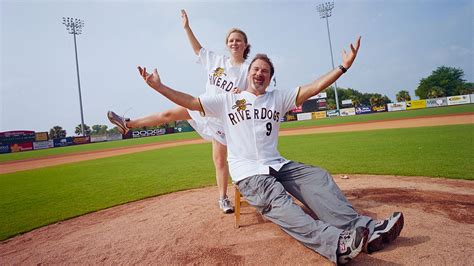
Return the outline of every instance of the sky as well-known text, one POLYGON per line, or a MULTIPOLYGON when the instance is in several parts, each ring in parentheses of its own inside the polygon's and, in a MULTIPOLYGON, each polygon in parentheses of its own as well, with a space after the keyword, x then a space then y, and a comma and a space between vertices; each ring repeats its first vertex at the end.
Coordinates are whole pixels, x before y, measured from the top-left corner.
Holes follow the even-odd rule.
MULTIPOLYGON (((278 89, 290 89, 311 82, 332 69, 326 20, 320 18, 316 6, 324 1, 294 0, 259 1, 253 0, 212 1, 98 0, 0 0, 0 104, 0 131, 24 130, 47 131, 58 125, 66 129, 68 135, 74 135, 74 129, 81 121, 73 35, 69 34, 62 22, 63 17, 81 18, 85 24, 81 35, 77 35, 78 62, 85 124, 90 126, 98 124, 112 126, 106 116, 108 109, 133 118, 172 108, 173 104, 145 84, 136 69, 138 65, 158 69, 163 83, 173 88, 198 96, 205 91, 206 72, 198 63, 182 27, 180 9, 187 9, 191 27, 202 46, 221 54, 227 53, 224 36, 231 27, 239 27, 247 33, 251 47, 250 59, 257 53, 266 53, 274 63, 278 89)), ((329 23, 335 67, 342 62, 341 50, 349 48, 349 44, 362 35, 361 48, 351 69, 336 82, 339 87, 355 89, 365 93, 380 93, 395 101, 395 94, 401 90, 408 90, 413 99, 417 99, 414 92, 420 81, 441 65, 460 68, 465 72, 464 80, 474 82, 474 0, 336 0, 329 23)))

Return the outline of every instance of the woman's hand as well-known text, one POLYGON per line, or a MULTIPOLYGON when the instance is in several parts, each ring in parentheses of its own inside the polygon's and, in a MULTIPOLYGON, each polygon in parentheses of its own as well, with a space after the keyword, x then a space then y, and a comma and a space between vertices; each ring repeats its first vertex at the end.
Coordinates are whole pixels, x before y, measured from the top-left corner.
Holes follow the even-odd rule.
POLYGON ((183 10, 185 9, 181 10, 181 14, 182 20, 183 28, 189 28, 189 22, 187 14, 185 10, 183 10))
POLYGON ((241 90, 240 89, 236 87, 237 88, 232 89, 231 92, 231 93, 238 94, 239 94, 243 91, 241 90))

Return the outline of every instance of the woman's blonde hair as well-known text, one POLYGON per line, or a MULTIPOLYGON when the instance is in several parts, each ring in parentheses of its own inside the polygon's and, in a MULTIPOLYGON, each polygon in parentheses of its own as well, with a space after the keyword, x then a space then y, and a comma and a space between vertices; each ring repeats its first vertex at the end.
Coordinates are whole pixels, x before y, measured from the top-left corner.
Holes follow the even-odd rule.
POLYGON ((251 47, 249 43, 248 42, 247 36, 245 32, 240 29, 236 28, 231 28, 226 36, 226 45, 227 45, 228 40, 231 34, 233 33, 237 33, 241 34, 244 38, 244 41, 247 46, 243 54, 243 58, 246 59, 247 59, 248 55, 250 51, 250 47, 251 47))

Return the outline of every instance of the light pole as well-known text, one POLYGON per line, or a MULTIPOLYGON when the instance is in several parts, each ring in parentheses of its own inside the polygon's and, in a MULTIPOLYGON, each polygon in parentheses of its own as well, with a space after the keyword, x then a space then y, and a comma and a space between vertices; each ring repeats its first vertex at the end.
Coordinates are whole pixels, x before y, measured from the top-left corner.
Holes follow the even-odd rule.
POLYGON ((85 136, 84 125, 83 109, 82 102, 81 89, 80 85, 79 68, 77 50, 76 39, 76 35, 78 35, 82 33, 82 29, 84 26, 84 21, 80 19, 67 17, 63 17, 63 23, 66 27, 68 33, 73 35, 74 39, 75 56, 76 62, 77 78, 78 84, 79 98, 81 117, 81 132, 82 136, 85 136))
MULTIPOLYGON (((329 41, 331 58, 332 65, 332 69, 335 69, 334 64, 332 48, 328 19, 331 15, 332 14, 332 10, 334 7, 334 2, 327 2, 317 5, 317 9, 320 14, 320 18, 326 19, 327 25, 327 29, 329 41)), ((336 107, 339 113, 339 105, 337 89, 337 82, 335 82, 335 95, 336 107)))

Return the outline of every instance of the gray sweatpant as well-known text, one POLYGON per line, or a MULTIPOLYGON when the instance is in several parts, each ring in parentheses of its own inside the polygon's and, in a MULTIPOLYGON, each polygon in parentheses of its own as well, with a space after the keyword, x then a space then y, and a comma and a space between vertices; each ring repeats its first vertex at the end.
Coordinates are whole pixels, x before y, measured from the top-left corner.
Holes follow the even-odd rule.
POLYGON ((360 226, 368 227, 371 235, 374 228, 374 223, 370 217, 359 215, 345 197, 335 183, 331 175, 323 169, 291 161, 283 166, 279 171, 271 170, 269 175, 254 175, 238 182, 239 190, 249 203, 253 206, 267 219, 280 226, 280 228, 305 245, 334 262, 336 262, 336 253, 339 237, 342 231, 360 226), (292 199, 287 192, 294 196, 317 215, 319 220, 314 219, 303 211, 292 199))

